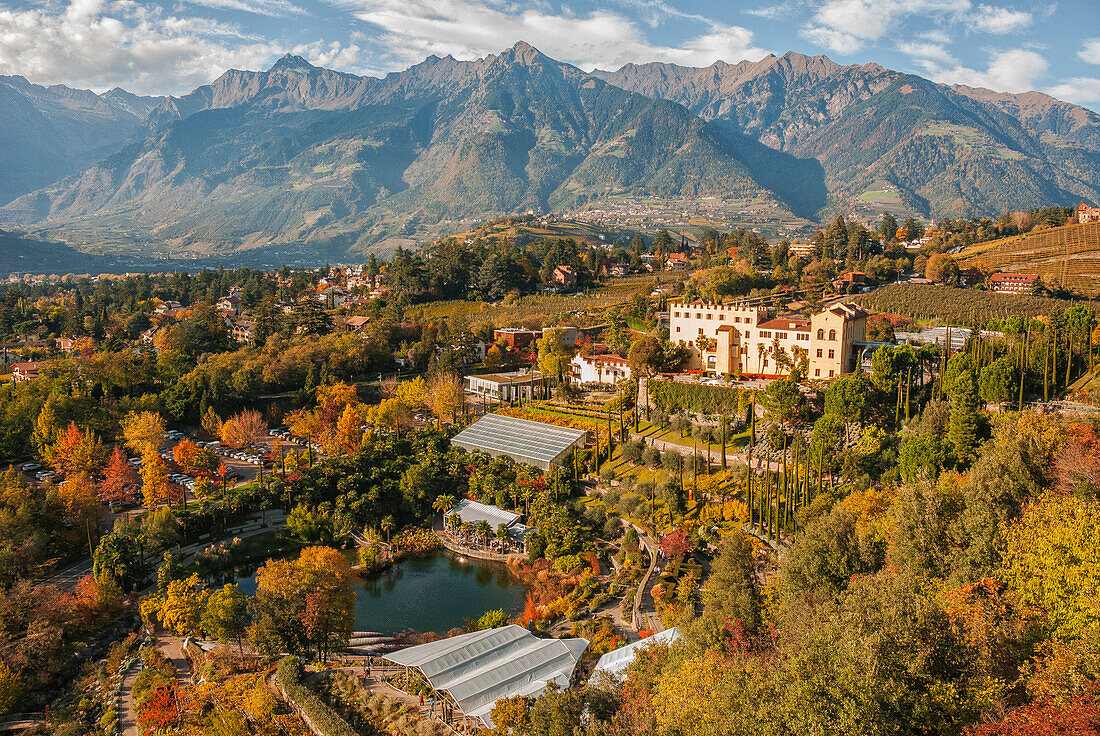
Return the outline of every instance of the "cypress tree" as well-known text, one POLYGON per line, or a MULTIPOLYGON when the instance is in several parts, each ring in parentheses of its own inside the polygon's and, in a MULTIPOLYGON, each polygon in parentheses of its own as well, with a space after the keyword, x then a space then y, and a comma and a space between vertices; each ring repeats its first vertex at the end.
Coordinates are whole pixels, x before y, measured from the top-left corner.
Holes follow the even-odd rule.
POLYGON ((968 462, 973 455, 978 443, 977 389, 973 371, 962 371, 954 382, 953 391, 950 397, 951 402, 948 431, 948 439, 952 446, 955 459, 961 464, 968 462))

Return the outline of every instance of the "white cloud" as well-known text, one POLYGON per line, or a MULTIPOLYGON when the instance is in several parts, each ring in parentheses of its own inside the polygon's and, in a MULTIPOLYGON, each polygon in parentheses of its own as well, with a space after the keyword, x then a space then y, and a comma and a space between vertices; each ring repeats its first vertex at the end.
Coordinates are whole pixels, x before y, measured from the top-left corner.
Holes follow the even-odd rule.
POLYGON ((1032 22, 1032 13, 981 4, 971 19, 973 27, 979 30, 994 34, 1005 34, 1025 27, 1032 22))
POLYGON ((41 6, 18 10, 0 7, 0 74, 21 74, 38 83, 60 83, 103 90, 117 85, 137 93, 181 92, 211 81, 228 68, 254 68, 270 60, 278 49, 264 42, 245 40, 237 28, 197 18, 182 18, 165 14, 158 6, 127 0, 70 0, 63 13, 41 6))
POLYGON ((323 40, 305 44, 299 44, 291 50, 293 54, 304 57, 314 65, 339 70, 350 70, 356 68, 359 61, 360 47, 355 44, 344 45, 337 41, 327 43, 323 40))
POLYGON ((229 10, 252 13, 270 17, 283 17, 306 14, 305 10, 287 0, 188 0, 189 4, 220 10, 229 10))
POLYGON ((897 48, 901 52, 916 58, 921 61, 927 61, 946 66, 958 64, 957 60, 942 44, 933 42, 913 41, 899 43, 897 48))
POLYGON ((1017 93, 1037 89, 1036 80, 1044 75, 1049 66, 1045 58, 1035 51, 1024 49, 1012 49, 993 53, 985 72, 960 65, 950 67, 940 67, 931 62, 924 65, 933 81, 987 88, 997 91, 1017 93))
POLYGON ((1080 77, 1072 77, 1048 89, 1049 94, 1060 99, 1095 108, 1100 101, 1100 78, 1080 77))
POLYGON ((597 67, 614 69, 628 62, 664 61, 696 66, 706 66, 719 59, 732 62, 763 57, 768 52, 754 44, 752 32, 742 27, 710 23, 707 31, 677 46, 653 45, 646 40, 634 21, 616 12, 597 10, 584 14, 574 14, 567 10, 557 13, 536 7, 472 0, 331 0, 350 11, 358 19, 382 29, 381 46, 387 50, 387 58, 377 60, 380 66, 389 69, 420 60, 430 54, 454 56, 461 59, 478 58, 509 47, 519 40, 526 41, 553 58, 590 70, 597 67))
POLYGON ((851 53, 877 43, 902 30, 905 20, 914 17, 933 21, 939 28, 919 34, 919 38, 943 45, 951 42, 951 37, 943 29, 960 26, 966 30, 980 30, 988 33, 1003 34, 1020 29, 1031 22, 1031 13, 981 3, 976 9, 969 0, 825 0, 816 6, 809 22, 800 29, 800 35, 815 43, 839 53, 851 53))
POLYGON ((1084 62, 1092 64, 1100 64, 1100 38, 1093 38, 1085 41, 1083 48, 1077 52, 1077 57, 1084 62))

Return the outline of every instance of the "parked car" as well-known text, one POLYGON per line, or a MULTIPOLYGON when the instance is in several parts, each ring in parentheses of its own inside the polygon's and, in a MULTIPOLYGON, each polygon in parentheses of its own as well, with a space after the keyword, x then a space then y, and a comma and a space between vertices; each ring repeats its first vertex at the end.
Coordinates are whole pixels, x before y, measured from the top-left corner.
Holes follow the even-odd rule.
POLYGON ((22 464, 21 469, 24 472, 33 472, 39 470, 41 467, 41 465, 33 462, 22 464))

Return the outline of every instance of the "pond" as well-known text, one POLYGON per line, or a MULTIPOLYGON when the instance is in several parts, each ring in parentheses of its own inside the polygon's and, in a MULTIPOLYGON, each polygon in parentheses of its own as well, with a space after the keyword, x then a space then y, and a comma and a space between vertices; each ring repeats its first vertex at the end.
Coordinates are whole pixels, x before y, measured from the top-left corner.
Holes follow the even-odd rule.
MULTIPOLYGON (((461 561, 444 552, 405 558, 386 570, 362 577, 356 587, 355 630, 390 634, 410 629, 420 632, 432 631, 442 633, 465 624, 468 618, 476 619, 489 610, 503 609, 511 616, 523 611, 526 589, 500 564, 466 559, 461 561)), ((244 593, 253 594, 256 588, 255 569, 234 579, 244 593)))

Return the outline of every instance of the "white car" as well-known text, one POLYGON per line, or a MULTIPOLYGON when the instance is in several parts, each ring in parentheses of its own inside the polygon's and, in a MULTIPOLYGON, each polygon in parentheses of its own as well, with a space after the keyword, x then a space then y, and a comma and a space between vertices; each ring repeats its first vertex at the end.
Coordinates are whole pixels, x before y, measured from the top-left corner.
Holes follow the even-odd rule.
POLYGON ((38 463, 30 462, 31 463, 26 463, 21 466, 21 470, 24 472, 31 472, 39 470, 42 466, 38 463))

